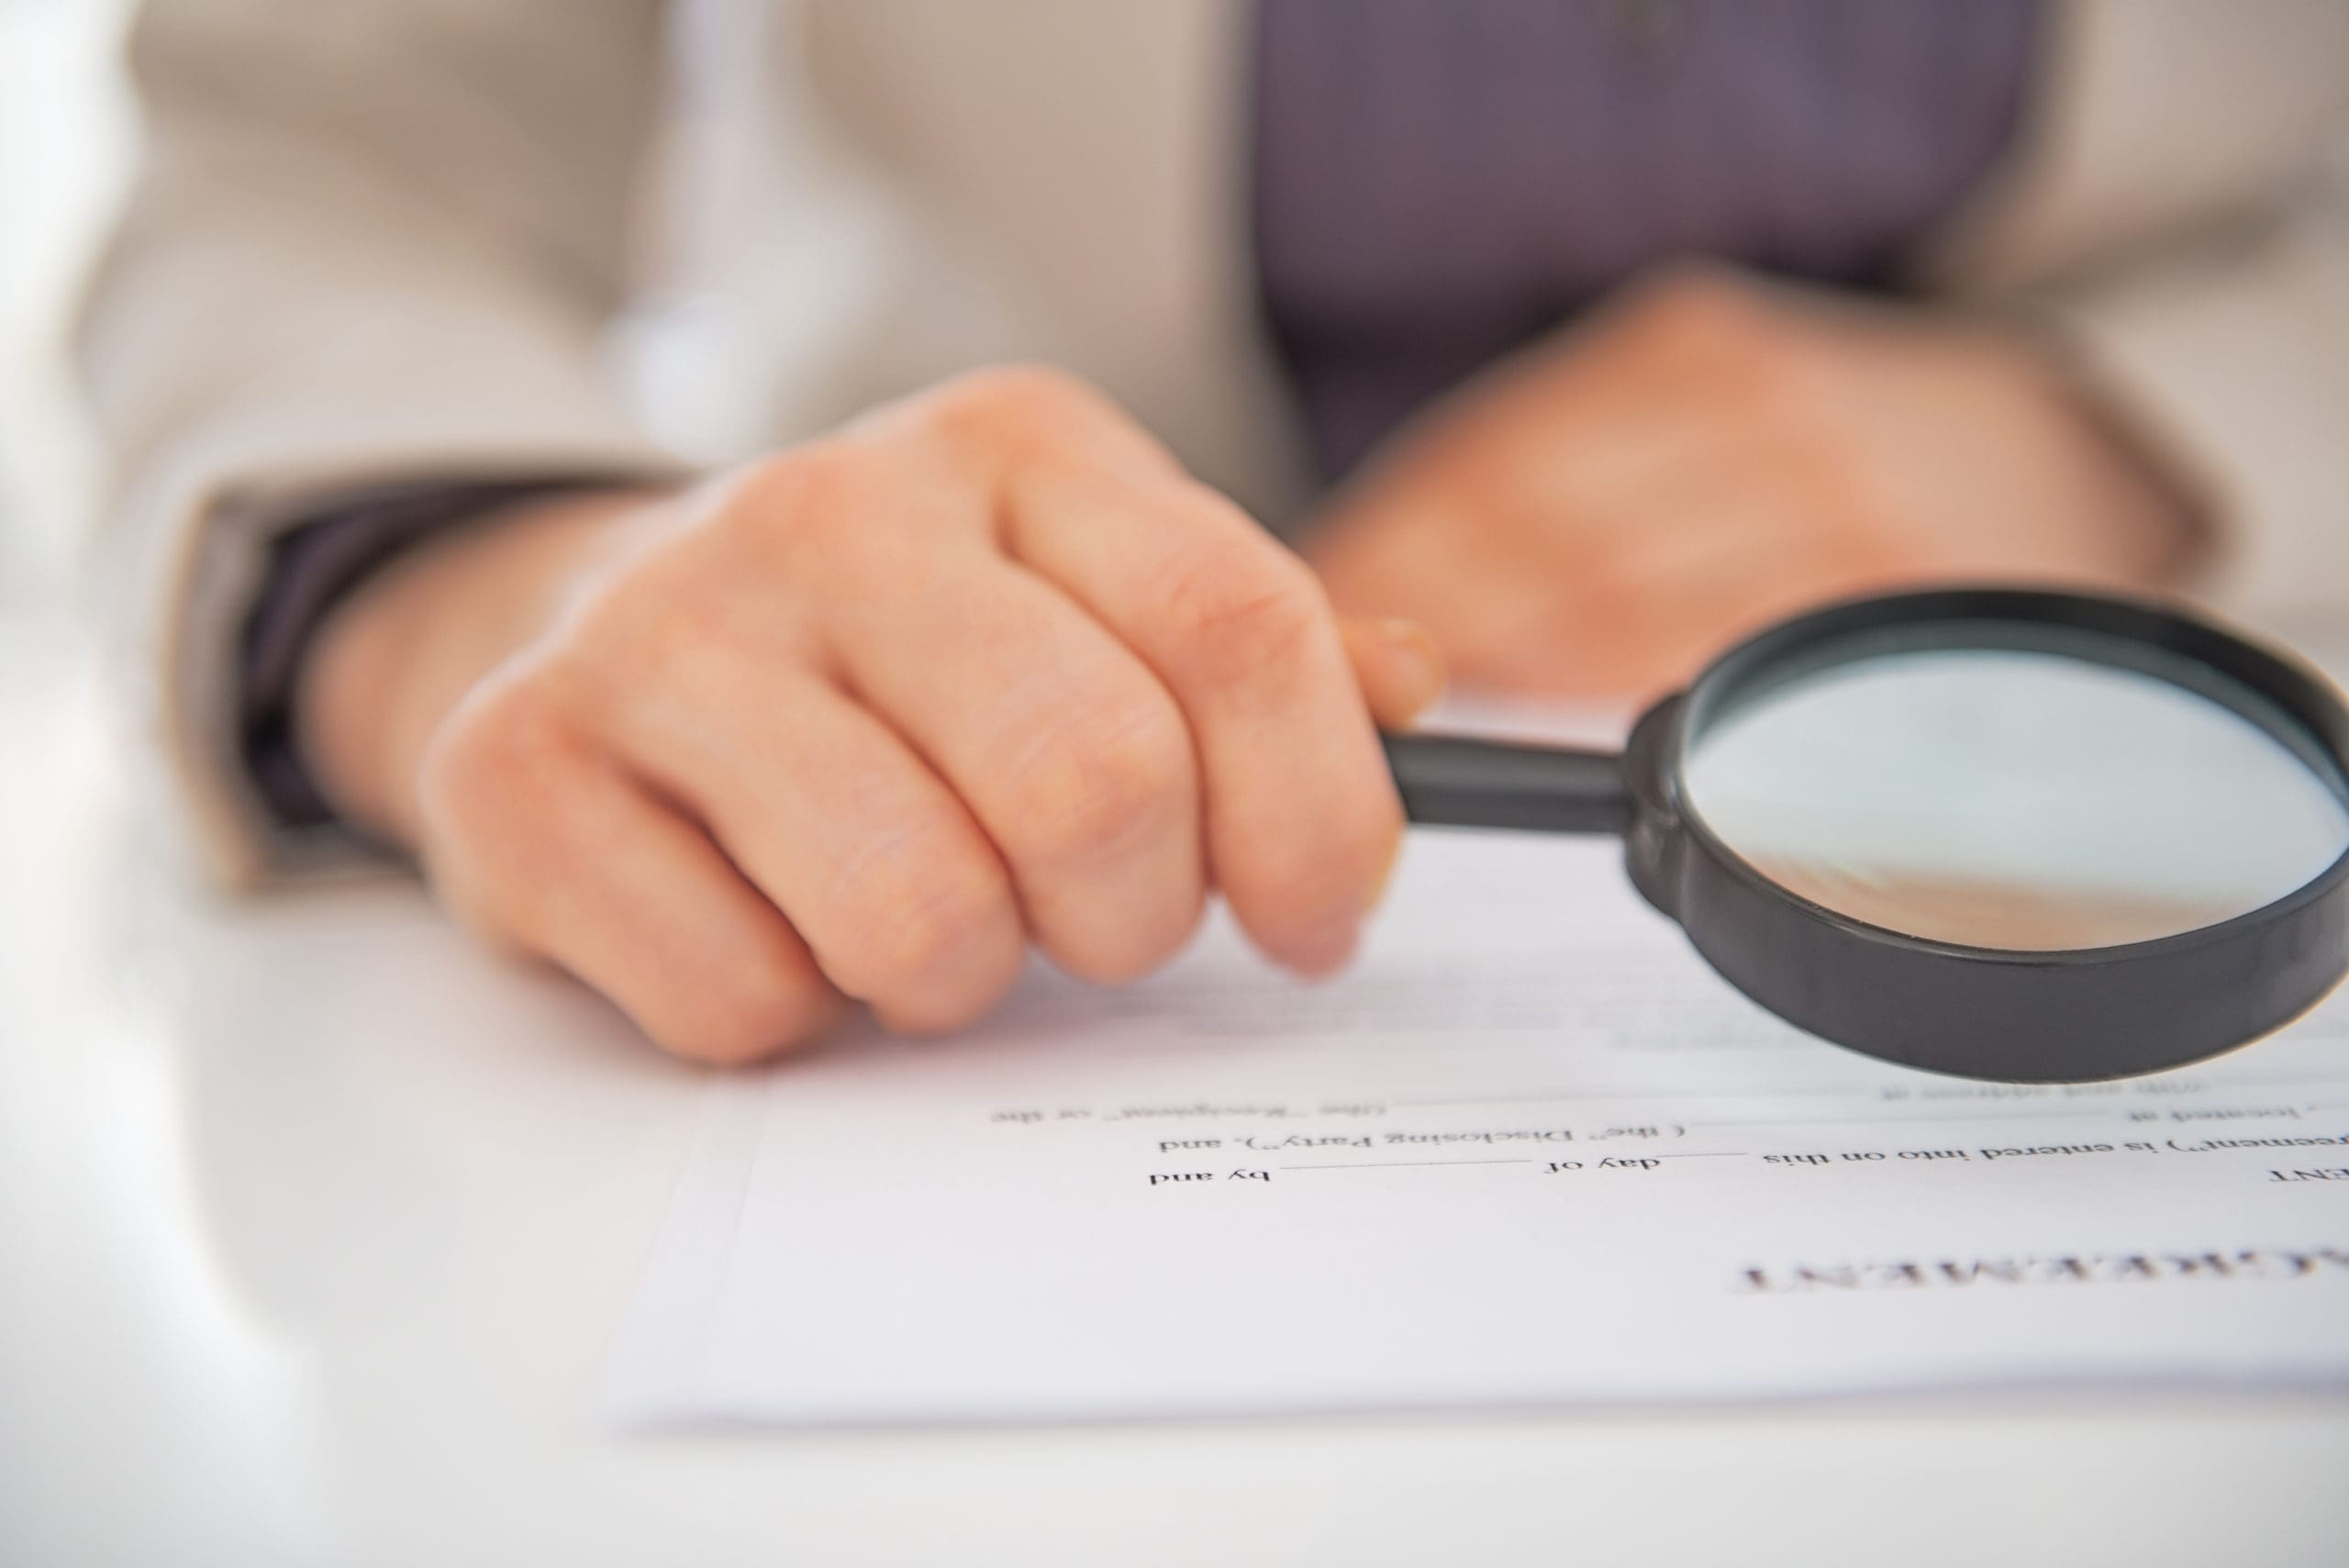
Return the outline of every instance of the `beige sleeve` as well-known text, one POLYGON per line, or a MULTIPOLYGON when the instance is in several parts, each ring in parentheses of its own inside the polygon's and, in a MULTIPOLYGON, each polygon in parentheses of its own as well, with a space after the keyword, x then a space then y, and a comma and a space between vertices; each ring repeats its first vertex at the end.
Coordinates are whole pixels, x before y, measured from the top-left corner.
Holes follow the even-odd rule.
POLYGON ((133 27, 128 59, 146 123, 146 150, 125 215, 88 288, 77 339, 93 410, 114 468, 111 530, 98 556, 117 593, 128 675, 150 685, 161 739, 206 859, 231 882, 279 869, 289 847, 273 838, 239 762, 234 720, 239 635, 273 536, 320 497, 387 480, 670 472, 676 465, 636 431, 604 374, 598 339, 622 292, 629 209, 662 74, 656 0, 149 0, 133 27))
POLYGON ((2315 183, 2288 207, 2133 263, 2110 276, 2051 291, 2043 303, 2051 321, 2078 352, 2091 380, 2119 413, 2152 439, 2209 506, 2213 545, 2195 587, 2220 606, 2287 631, 2349 625, 2349 191, 2332 179, 2315 183))
POLYGON ((1965 297, 2031 310, 2076 352, 2081 370, 2112 412, 2201 496, 2213 536, 2194 587, 2216 605, 2289 631, 2310 619, 2349 617, 2349 6, 2330 0, 2071 0, 2050 7, 2036 89, 2015 150, 1929 262, 1929 272, 1965 297))

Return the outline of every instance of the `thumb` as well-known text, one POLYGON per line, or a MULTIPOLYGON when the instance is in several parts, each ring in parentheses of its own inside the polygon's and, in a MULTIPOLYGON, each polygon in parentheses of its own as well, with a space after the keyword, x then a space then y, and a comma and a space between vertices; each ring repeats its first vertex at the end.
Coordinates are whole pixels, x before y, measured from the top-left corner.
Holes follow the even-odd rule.
POLYGON ((1433 638, 1414 621, 1389 619, 1344 619, 1340 625, 1345 646, 1373 718, 1383 730, 1404 730, 1442 695, 1446 682, 1443 658, 1433 638))

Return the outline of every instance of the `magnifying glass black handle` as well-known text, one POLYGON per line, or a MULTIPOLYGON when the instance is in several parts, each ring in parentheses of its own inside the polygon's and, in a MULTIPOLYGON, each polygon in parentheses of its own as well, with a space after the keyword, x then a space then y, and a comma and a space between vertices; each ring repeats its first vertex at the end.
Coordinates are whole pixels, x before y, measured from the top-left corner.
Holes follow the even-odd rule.
POLYGON ((1408 819, 1418 824, 1532 830, 1565 834, 1622 834, 1631 823, 1631 806, 1621 754, 1508 743, 1457 737, 1384 735, 1382 742, 1408 819))

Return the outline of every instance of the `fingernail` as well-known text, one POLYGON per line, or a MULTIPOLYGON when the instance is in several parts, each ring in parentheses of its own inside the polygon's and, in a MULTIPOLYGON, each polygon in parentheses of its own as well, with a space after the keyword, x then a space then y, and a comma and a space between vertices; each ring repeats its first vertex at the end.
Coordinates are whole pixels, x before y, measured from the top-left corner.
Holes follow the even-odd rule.
POLYGON ((1395 679, 1394 696, 1402 708, 1397 728, 1416 720, 1442 697, 1447 683, 1445 663, 1438 644, 1428 631, 1411 619, 1392 618, 1379 621, 1375 629, 1395 679))

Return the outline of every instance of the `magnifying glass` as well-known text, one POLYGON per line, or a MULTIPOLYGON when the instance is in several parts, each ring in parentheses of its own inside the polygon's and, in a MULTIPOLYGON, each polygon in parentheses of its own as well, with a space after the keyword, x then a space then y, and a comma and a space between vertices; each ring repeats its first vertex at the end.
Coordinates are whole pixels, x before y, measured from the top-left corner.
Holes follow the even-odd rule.
POLYGON ((2349 968, 2349 709, 2318 674, 2204 622, 2152 604, 2067 593, 1965 588, 1842 603, 1770 628, 1737 646, 1640 717, 1621 755, 1431 736, 1389 737, 1385 744, 1409 818, 1416 823, 1623 836, 1631 881, 1731 984, 1778 1016, 1823 1039, 1877 1058, 1958 1076, 2018 1083, 2090 1082, 2199 1062, 2275 1030, 2320 1001, 2349 968))

